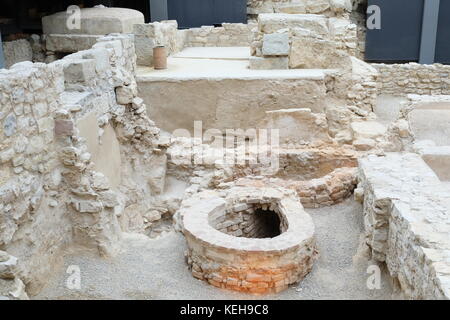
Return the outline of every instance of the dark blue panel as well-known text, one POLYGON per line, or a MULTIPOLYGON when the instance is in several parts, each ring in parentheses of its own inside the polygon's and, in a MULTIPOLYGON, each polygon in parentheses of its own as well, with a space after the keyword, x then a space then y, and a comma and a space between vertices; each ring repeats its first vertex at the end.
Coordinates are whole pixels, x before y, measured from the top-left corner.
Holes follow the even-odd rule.
POLYGON ((369 0, 369 5, 378 5, 381 9, 381 30, 367 30, 366 45, 366 60, 371 61, 419 61, 423 13, 424 0, 369 0))
POLYGON ((5 64, 4 59, 3 48, 1 34, 1 30, 0 33, 0 69, 5 67, 4 62, 5 64))
POLYGON ((173 20, 177 20, 180 28, 186 28, 199 27, 203 25, 212 25, 226 23, 246 23, 247 19, 247 15, 246 13, 247 7, 246 0, 168 0, 168 7, 169 19, 173 20))
POLYGON ((436 57, 435 61, 441 63, 450 64, 450 4, 450 0, 441 0, 440 5, 439 20, 437 37, 436 52, 436 57))

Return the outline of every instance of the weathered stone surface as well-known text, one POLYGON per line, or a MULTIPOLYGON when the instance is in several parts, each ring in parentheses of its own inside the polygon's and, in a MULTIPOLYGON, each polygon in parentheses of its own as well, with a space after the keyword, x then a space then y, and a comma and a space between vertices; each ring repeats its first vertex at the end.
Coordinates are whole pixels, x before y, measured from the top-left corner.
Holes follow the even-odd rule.
POLYGON ((315 34, 324 36, 328 35, 329 31, 328 27, 327 18, 323 16, 317 15, 291 14, 261 14, 258 18, 258 28, 260 32, 267 34, 274 33, 283 29, 289 29, 300 28, 309 30, 315 34))
POLYGON ((287 57, 250 57, 250 63, 249 68, 255 70, 279 70, 288 69, 289 67, 289 61, 287 57))
POLYGON ((64 75, 66 83, 74 83, 89 84, 91 80, 95 77, 95 60, 91 59, 71 59, 67 61, 64 67, 64 75))
POLYGON ((333 11, 340 14, 346 12, 351 12, 352 10, 352 1, 350 0, 330 0, 330 6, 333 11))
POLYGON ((264 34, 263 41, 262 51, 263 55, 268 56, 288 56, 290 48, 289 43, 289 35, 286 33, 274 33, 272 34, 264 34))
POLYGON ((86 50, 91 48, 97 41, 101 36, 95 35, 83 35, 53 34, 49 34, 46 38, 46 47, 47 51, 59 52, 66 53, 73 53, 82 50, 86 50))
POLYGON ((448 80, 450 72, 450 66, 439 64, 426 65, 415 63, 409 63, 407 64, 373 64, 373 67, 377 69, 380 73, 379 82, 382 88, 382 92, 386 94, 401 95, 403 96, 408 94, 431 95, 450 95, 450 88, 448 80))
POLYGON ((29 298, 25 291, 25 286, 23 282, 19 279, 17 278, 12 280, 8 280, 0 279, 0 300, 29 300, 29 298))
POLYGON ((313 114, 310 109, 283 109, 281 110, 267 111, 267 121, 264 127, 278 129, 279 131, 280 144, 287 144, 291 143, 295 144, 300 143, 303 141, 311 141, 309 142, 320 141, 325 142, 331 140, 328 134, 328 126, 326 118, 324 114, 313 114))
POLYGON ((9 114, 5 119, 3 123, 3 128, 5 136, 9 137, 13 135, 16 131, 17 123, 16 116, 13 114, 9 114))
POLYGON ((364 191, 364 216, 367 243, 371 249, 374 258, 381 261, 385 261, 392 276, 397 278, 404 293, 408 298, 417 299, 450 299, 449 292, 449 273, 439 271, 448 268, 449 260, 445 258, 450 247, 448 216, 450 205, 450 196, 435 174, 417 154, 409 154, 391 153, 383 157, 372 156, 360 160, 360 184, 364 191))
POLYGON ((9 68, 15 64, 20 62, 27 61, 32 61, 33 55, 32 49, 29 41, 25 39, 21 39, 13 41, 3 41, 3 48, 5 68, 9 68))
POLYGON ((80 10, 81 20, 79 28, 67 22, 72 18, 70 12, 60 12, 49 16, 43 17, 42 21, 44 34, 75 34, 98 35, 105 35, 113 33, 131 33, 133 29, 133 24, 144 23, 144 15, 140 12, 135 10, 122 8, 84 8, 80 10))
POLYGON ((10 256, 5 252, 3 252, 0 256, 0 279, 13 279, 16 277, 17 269, 17 263, 18 259, 16 257, 10 256))
POLYGON ((371 139, 375 138, 380 137, 386 133, 387 129, 384 125, 378 122, 374 121, 366 121, 364 122, 353 122, 352 121, 351 126, 353 133, 355 139, 371 139))

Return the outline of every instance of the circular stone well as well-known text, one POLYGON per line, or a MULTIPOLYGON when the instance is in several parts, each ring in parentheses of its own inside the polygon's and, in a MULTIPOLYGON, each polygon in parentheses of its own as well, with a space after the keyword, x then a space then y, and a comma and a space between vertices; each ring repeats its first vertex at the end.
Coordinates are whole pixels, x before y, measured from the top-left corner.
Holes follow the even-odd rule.
POLYGON ((315 246, 313 221, 303 208, 294 191, 278 188, 235 187, 224 191, 203 191, 184 201, 179 211, 182 221, 184 234, 188 243, 187 261, 194 277, 204 280, 217 287, 243 292, 263 294, 283 291, 291 284, 301 281, 310 271, 317 253, 315 246))

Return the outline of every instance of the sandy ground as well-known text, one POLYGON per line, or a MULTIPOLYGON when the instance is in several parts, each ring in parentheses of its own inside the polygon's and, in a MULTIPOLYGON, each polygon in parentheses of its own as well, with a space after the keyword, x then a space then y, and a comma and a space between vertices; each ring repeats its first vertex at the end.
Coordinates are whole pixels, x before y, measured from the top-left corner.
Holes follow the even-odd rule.
POLYGON ((353 258, 358 250, 359 240, 362 229, 362 207, 351 199, 344 203, 330 208, 308 210, 314 220, 316 227, 317 242, 320 252, 320 256, 311 273, 300 283, 277 295, 259 296, 245 295, 218 289, 193 278, 186 266, 184 259, 185 241, 181 234, 171 232, 153 240, 141 235, 125 235, 122 251, 115 259, 103 259, 87 253, 65 256, 65 266, 49 280, 47 287, 33 299, 209 299, 290 299, 294 300, 307 299, 389 299, 393 297, 389 279, 382 270, 381 289, 367 290, 367 265, 372 264, 360 255, 357 263, 353 264, 353 258), (81 290, 71 290, 66 288, 66 282, 69 275, 66 271, 70 265, 79 266, 81 273, 81 290))

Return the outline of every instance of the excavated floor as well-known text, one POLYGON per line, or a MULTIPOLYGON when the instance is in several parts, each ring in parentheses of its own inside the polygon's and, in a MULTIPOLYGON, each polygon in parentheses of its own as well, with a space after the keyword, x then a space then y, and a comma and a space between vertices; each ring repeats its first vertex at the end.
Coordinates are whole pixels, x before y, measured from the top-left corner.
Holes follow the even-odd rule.
POLYGON ((184 260, 185 240, 181 234, 170 232, 155 240, 138 235, 127 235, 123 242, 122 253, 113 259, 105 260, 93 255, 86 254, 68 255, 65 259, 65 266, 49 280, 48 286, 34 299, 257 299, 289 299, 293 300, 310 299, 390 299, 395 298, 389 279, 382 270, 380 290, 368 290, 366 285, 368 277, 367 268, 369 261, 358 250, 360 235, 362 231, 362 207, 351 199, 339 205, 318 209, 306 209, 315 222, 317 243, 320 255, 312 271, 299 285, 295 285, 277 295, 258 296, 236 293, 215 288, 199 280, 193 278, 184 260), (81 272, 81 290, 68 290, 65 284, 69 276, 66 272, 69 265, 79 265, 81 272))

